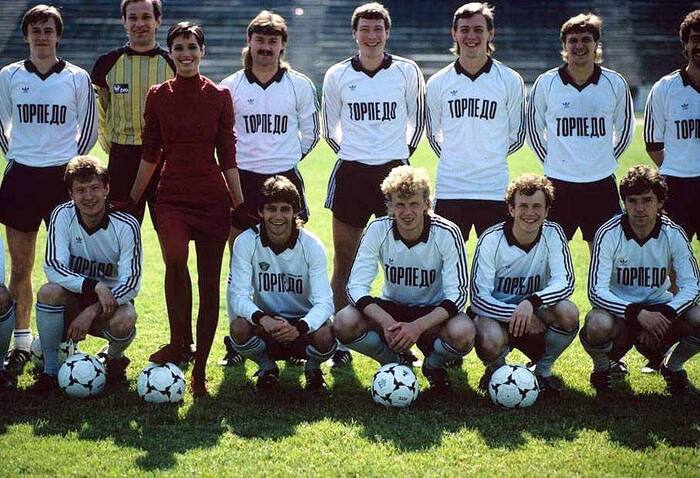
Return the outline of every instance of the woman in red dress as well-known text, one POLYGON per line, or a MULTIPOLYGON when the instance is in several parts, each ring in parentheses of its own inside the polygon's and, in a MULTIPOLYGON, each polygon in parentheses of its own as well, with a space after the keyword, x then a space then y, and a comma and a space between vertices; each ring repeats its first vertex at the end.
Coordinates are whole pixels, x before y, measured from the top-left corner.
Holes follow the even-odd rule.
POLYGON ((207 394, 205 367, 214 337, 218 320, 221 264, 230 226, 231 206, 237 207, 243 201, 235 157, 234 115, 230 93, 199 74, 199 64, 204 52, 204 36, 200 26, 182 21, 169 29, 167 44, 176 67, 176 78, 150 88, 147 96, 144 114, 143 153, 137 177, 131 192, 131 199, 137 204, 159 161, 163 161, 163 168, 157 190, 156 209, 156 227, 165 263, 165 292, 170 329, 170 343, 151 355, 150 360, 157 363, 181 362, 189 350, 188 332, 192 313, 192 289, 187 265, 189 240, 193 240, 196 246, 199 296, 200 300, 196 330, 196 350, 190 385, 195 398, 207 394))

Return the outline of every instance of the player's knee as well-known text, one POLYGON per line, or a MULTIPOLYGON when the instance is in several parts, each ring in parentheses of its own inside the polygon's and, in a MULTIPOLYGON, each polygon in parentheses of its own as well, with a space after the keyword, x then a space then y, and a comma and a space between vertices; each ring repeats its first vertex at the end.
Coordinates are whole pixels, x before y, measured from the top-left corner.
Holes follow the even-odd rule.
POLYGON ((245 343, 248 339, 249 340, 253 333, 253 326, 246 320, 240 317, 237 317, 231 321, 230 326, 230 334, 234 341, 239 344, 245 343))
POLYGON ((611 338, 614 326, 614 318, 607 313, 594 309, 593 309, 587 314, 583 333, 585 340, 592 344, 599 344, 607 341, 611 338))
POLYGON ((474 344, 476 333, 476 329, 471 319, 463 314, 459 314, 448 321, 446 328, 447 341, 457 350, 468 350, 474 344))
POLYGON ((351 305, 348 305, 336 313, 332 325, 332 333, 341 343, 348 343, 353 341, 361 332, 359 328, 359 311, 351 305))
POLYGON ((322 352, 326 352, 330 350, 333 346, 336 340, 332 328, 328 325, 323 325, 312 334, 311 339, 314 346, 318 351, 322 352))
POLYGON ((491 360, 499 356, 506 345, 506 338, 504 333, 499 328, 498 330, 494 327, 490 327, 486 328, 477 328, 476 341, 475 345, 478 354, 482 359, 491 360))
POLYGON ((556 322, 555 326, 567 332, 575 332, 579 326, 579 311, 575 304, 569 301, 563 301, 556 305, 556 322))
POLYGON ((51 283, 43 284, 37 294, 37 302, 50 305, 61 305, 65 303, 66 292, 64 288, 56 284, 51 283))

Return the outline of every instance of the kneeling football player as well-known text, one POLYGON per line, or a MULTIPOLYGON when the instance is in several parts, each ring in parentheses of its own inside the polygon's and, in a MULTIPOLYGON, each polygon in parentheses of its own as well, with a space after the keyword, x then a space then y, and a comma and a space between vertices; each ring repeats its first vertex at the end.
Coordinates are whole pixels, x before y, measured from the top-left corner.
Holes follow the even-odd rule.
POLYGON ((299 215, 302 209, 300 195, 293 183, 285 177, 277 175, 266 180, 262 188, 260 210, 261 223, 248 229, 239 235, 234 242, 227 295, 233 348, 244 357, 258 364, 256 388, 263 391, 272 388, 279 383, 279 369, 274 361, 291 358, 305 359, 306 389, 316 393, 324 393, 328 391, 320 367, 321 363, 331 358, 336 350, 337 343, 330 327, 329 320, 334 311, 332 293, 327 273, 327 260, 325 250, 320 240, 300 227, 299 215))
POLYGON ((478 241, 472 266, 471 287, 471 307, 477 331, 476 352, 487 367, 478 386, 486 391, 492 372, 505 363, 507 355, 513 347, 521 350, 535 363, 535 372, 541 391, 550 394, 560 393, 561 384, 552 374, 553 363, 572 342, 578 329, 579 310, 568 298, 574 291, 574 272, 568 244, 561 227, 557 224, 545 220, 554 199, 554 188, 548 179, 541 175, 527 174, 511 182, 506 192, 505 201, 511 218, 488 229, 478 241))
POLYGON ((133 302, 140 287, 142 256, 139 223, 131 215, 111 210, 106 199, 109 192, 109 174, 96 158, 89 156, 77 156, 67 164, 64 179, 72 200, 57 207, 52 214, 48 232, 44 269, 49 282, 42 286, 37 295, 36 312, 38 329, 44 357, 44 371, 31 388, 34 393, 45 394, 56 388, 58 368, 57 349, 62 339, 78 342, 88 334, 107 339, 108 347, 101 357, 107 369, 108 385, 118 385, 126 380, 126 368, 130 362, 124 353, 136 334, 136 314, 133 302))
POLYGON ((461 359, 472 349, 475 335, 474 323, 462 312, 466 304, 468 293, 467 262, 462 235, 455 224, 431 212, 429 179, 426 170, 401 165, 392 170, 380 186, 386 200, 388 216, 375 219, 367 227, 362 238, 355 259, 346 291, 350 304, 336 314, 333 326, 337 338, 349 347, 384 364, 400 361, 399 354, 406 354, 415 343, 426 356, 421 370, 428 380, 433 393, 445 393, 450 385, 445 366, 446 362, 461 359), (378 264, 384 273, 384 287, 380 297, 371 297, 372 284, 377 274, 378 264))
POLYGON ((626 375, 626 368, 612 367, 634 346, 646 357, 663 356, 672 345, 678 343, 672 352, 663 361, 660 371, 667 384, 667 390, 673 394, 683 393, 688 387, 688 377, 682 365, 700 351, 700 306, 696 304, 700 294, 700 273, 689 242, 682 228, 662 213, 668 190, 667 186, 657 171, 646 166, 633 166, 620 181, 620 192, 624 202, 625 213, 606 222, 596 233, 589 273, 588 295, 593 308, 587 315, 581 338, 582 344, 593 360, 593 371, 589 379, 599 395, 609 393, 612 388, 611 380, 617 374, 626 375), (670 270, 675 272, 677 292, 671 293, 670 270))

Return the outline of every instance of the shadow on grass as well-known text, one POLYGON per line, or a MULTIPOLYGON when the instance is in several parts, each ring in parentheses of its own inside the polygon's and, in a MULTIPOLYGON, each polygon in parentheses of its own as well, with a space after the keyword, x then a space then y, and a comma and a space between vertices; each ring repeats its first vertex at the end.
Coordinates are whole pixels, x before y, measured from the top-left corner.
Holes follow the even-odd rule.
POLYGON ((118 446, 127 447, 144 452, 136 460, 136 466, 145 471, 169 470, 177 465, 177 456, 191 450, 217 447, 223 434, 230 433, 249 439, 282 440, 296 434, 299 425, 328 420, 360 429, 360 434, 370 441, 390 443, 401 451, 426 450, 441 446, 443 437, 465 431, 475 431, 492 448, 514 449, 524 446, 533 438, 552 444, 561 441, 573 441, 584 431, 607 432, 611 441, 632 451, 663 446, 696 446, 700 441, 700 413, 697 406, 700 395, 695 391, 683 397, 673 398, 659 394, 622 392, 613 399, 603 402, 578 389, 565 388, 560 398, 539 401, 531 410, 499 411, 483 395, 470 387, 465 370, 450 371, 453 384, 451 393, 444 398, 427 400, 425 393, 409 410, 384 409, 372 402, 367 391, 368 373, 359 374, 351 367, 332 370, 325 375, 332 383, 333 395, 329 398, 316 397, 303 390, 303 367, 284 366, 279 389, 270 394, 254 393, 254 380, 244 366, 228 368, 223 371, 223 379, 212 397, 183 405, 159 406, 144 404, 131 388, 86 401, 67 400, 63 395, 41 400, 21 392, 5 402, 0 413, 0 434, 6 433, 9 425, 30 423, 36 436, 64 436, 71 433, 83 440, 111 440, 118 446))

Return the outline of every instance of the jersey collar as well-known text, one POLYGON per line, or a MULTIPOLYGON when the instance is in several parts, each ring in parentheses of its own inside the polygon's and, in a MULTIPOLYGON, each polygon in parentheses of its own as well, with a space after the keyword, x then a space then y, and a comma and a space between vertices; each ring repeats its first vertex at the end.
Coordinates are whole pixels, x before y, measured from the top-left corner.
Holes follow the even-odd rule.
POLYGON ((396 225, 396 221, 392 219, 392 228, 393 236, 396 241, 400 241, 404 243, 409 249, 416 245, 420 243, 427 243, 429 238, 430 229, 431 223, 431 218, 429 214, 424 214, 424 223, 423 230, 421 234, 416 241, 408 241, 403 238, 400 234, 397 226, 396 225))
POLYGON ((370 77, 374 77, 377 73, 383 69, 388 69, 392 63, 392 58, 390 54, 384 53, 384 57, 382 62, 376 70, 372 71, 366 70, 362 65, 359 58, 359 54, 354 55, 351 60, 351 64, 354 70, 360 72, 364 73, 370 77))
POLYGON ((600 78, 602 71, 601 67, 595 63, 594 68, 592 75, 581 85, 578 85, 570 75, 567 70, 567 64, 563 64, 558 70, 559 75, 561 80, 564 85, 569 85, 569 84, 575 88, 580 92, 587 86, 591 84, 597 84, 600 78))
POLYGON ((272 84, 276 82, 281 82, 286 72, 285 68, 280 67, 273 77, 269 81, 265 83, 260 82, 258 78, 253 74, 252 69, 245 69, 244 71, 246 78, 250 84, 256 83, 264 90, 268 88, 272 84))
POLYGON ((454 66, 457 73, 464 75, 470 79, 470 80, 475 81, 480 75, 484 74, 489 73, 493 64, 493 61, 491 57, 488 57, 487 62, 473 75, 468 72, 460 63, 459 60, 456 60, 454 66))
POLYGON ((161 54, 162 50, 159 44, 157 42, 153 49, 143 52, 137 51, 130 47, 129 43, 124 44, 124 50, 127 55, 134 56, 147 56, 152 57, 161 54))
POLYGON ((113 208, 108 204, 106 207, 104 215, 100 223, 95 227, 91 228, 85 224, 82 218, 80 211, 76 205, 74 206, 76 210, 77 219, 80 226, 89 234, 87 235, 92 235, 97 232, 101 229, 107 229, 109 225, 109 213, 113 208))
POLYGON ((45 75, 38 71, 36 67, 30 59, 26 59, 24 63, 25 69, 30 72, 36 74, 42 81, 47 79, 50 75, 54 73, 58 74, 65 68, 66 64, 65 60, 59 58, 59 60, 45 75))
POLYGON ((259 224, 260 232, 261 242, 264 247, 268 247, 277 255, 281 254, 287 249, 293 249, 295 246, 299 235, 299 231, 298 227, 292 227, 292 231, 289 240, 284 244, 280 246, 273 245, 267 234, 263 223, 259 224))
POLYGON ((505 221, 504 227, 504 234, 507 242, 509 246, 515 246, 528 253, 536 246, 540 239, 542 234, 543 226, 540 227, 538 234, 534 241, 530 244, 526 246, 519 243, 513 234, 513 230, 514 220, 510 218, 505 221))
POLYGON ((653 238, 656 239, 659 237, 661 228, 661 220, 660 216, 657 216, 656 222, 654 227, 649 235, 645 238, 640 238, 636 235, 629 222, 629 217, 627 213, 623 214, 621 223, 623 231, 627 240, 633 240, 642 246, 648 241, 653 238))
POLYGON ((686 69, 681 69, 680 72, 681 79, 684 86, 691 86, 696 92, 700 93, 700 85, 698 85, 694 84, 687 73, 686 69))

